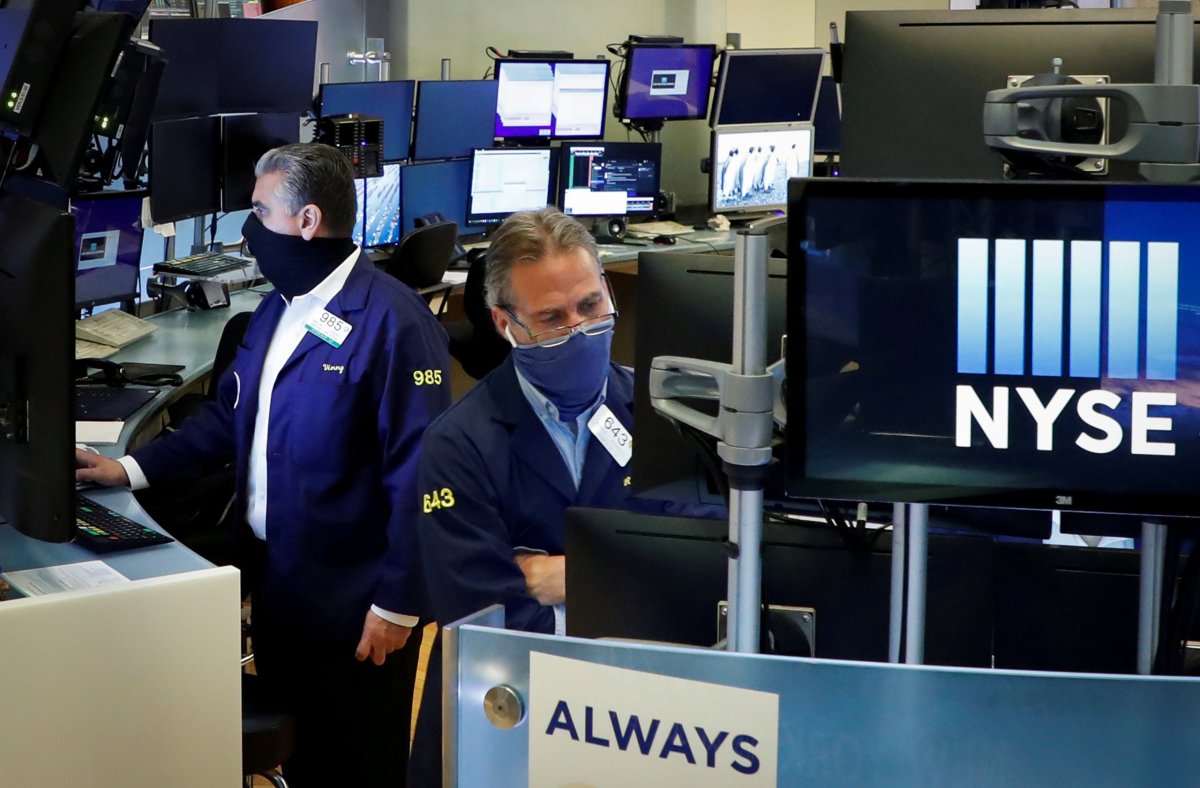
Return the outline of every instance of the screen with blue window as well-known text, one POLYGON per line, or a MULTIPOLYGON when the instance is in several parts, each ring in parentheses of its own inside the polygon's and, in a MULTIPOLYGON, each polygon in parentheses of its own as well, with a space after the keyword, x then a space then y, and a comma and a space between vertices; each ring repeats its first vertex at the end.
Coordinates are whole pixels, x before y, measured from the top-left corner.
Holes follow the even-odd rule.
POLYGON ((1200 229, 1193 218, 1200 209, 1200 193, 1189 187, 1056 183, 913 183, 793 180, 789 213, 794 274, 789 280, 788 492, 796 495, 860 500, 921 501, 1140 514, 1180 514, 1200 512, 1200 490, 1191 471, 1200 464, 1200 229))
POLYGON ((369 248, 398 243, 402 235, 400 227, 400 165, 384 165, 383 176, 365 179, 365 200, 363 240, 362 245, 369 248))
POLYGON ((716 50, 715 45, 680 45, 676 46, 631 46, 623 77, 623 106, 619 108, 621 117, 630 120, 669 120, 702 119, 707 117, 713 65, 716 50))
POLYGON ((410 141, 415 91, 415 82, 410 80, 396 81, 349 83, 330 83, 321 86, 319 98, 320 116, 327 117, 351 113, 357 113, 381 118, 383 122, 383 134, 384 160, 389 161, 403 161, 409 158, 410 141))
POLYGON ((74 198, 70 206, 75 219, 74 255, 76 268, 75 287, 75 303, 82 307, 135 299, 139 296, 139 270, 143 237, 141 214, 145 191, 103 192, 74 198))
POLYGON ((469 81, 424 81, 419 84, 418 89, 413 159, 431 160, 471 156, 473 149, 490 147, 492 143, 498 84, 496 80, 473 80, 469 81))
POLYGON ((457 160, 407 165, 402 170, 401 181, 402 233, 409 233, 415 228, 417 219, 439 214, 442 220, 456 222, 459 236, 483 233, 487 229, 485 224, 468 225, 466 215, 472 168, 472 160, 457 160))

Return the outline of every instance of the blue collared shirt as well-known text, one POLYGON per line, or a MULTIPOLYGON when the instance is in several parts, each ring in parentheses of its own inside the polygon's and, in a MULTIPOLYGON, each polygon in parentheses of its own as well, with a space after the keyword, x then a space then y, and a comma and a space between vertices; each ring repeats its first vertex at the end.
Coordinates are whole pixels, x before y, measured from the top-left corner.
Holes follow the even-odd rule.
MULTIPOLYGON (((596 400, 572 422, 560 421, 558 408, 522 375, 514 364, 514 369, 521 390, 560 454, 570 474, 576 489, 580 486, 590 435, 587 423, 606 399, 607 383, 606 379, 596 400)), ((555 620, 555 635, 564 636, 566 612, 565 605, 553 605, 555 620)), ((516 545, 515 550, 544 553, 540 550, 532 550, 516 545)))
POLYGON ((591 433, 587 426, 588 421, 605 401, 607 389, 607 380, 605 380, 597 399, 572 422, 560 421, 558 408, 522 375, 518 367, 513 366, 518 382, 524 395, 562 457, 577 490, 581 482, 584 463, 591 433))

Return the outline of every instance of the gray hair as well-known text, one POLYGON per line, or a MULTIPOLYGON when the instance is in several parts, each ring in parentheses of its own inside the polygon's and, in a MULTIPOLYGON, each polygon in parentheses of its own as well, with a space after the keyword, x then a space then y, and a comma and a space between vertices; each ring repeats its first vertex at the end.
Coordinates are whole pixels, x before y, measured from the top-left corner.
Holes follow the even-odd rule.
POLYGON ((275 171, 284 175, 275 192, 291 216, 298 214, 307 204, 314 204, 322 210, 322 223, 330 234, 337 237, 350 237, 354 229, 356 214, 356 197, 354 183, 354 173, 348 158, 335 148, 321 143, 287 144, 268 151, 258 160, 255 169, 256 178, 275 171))
POLYGON ((511 307, 513 303, 510 273, 516 263, 535 263, 553 254, 570 253, 580 248, 585 249, 596 265, 597 271, 602 273, 596 241, 585 227, 575 219, 550 206, 539 210, 519 212, 509 216, 492 236, 487 255, 485 282, 485 296, 488 307, 511 307))

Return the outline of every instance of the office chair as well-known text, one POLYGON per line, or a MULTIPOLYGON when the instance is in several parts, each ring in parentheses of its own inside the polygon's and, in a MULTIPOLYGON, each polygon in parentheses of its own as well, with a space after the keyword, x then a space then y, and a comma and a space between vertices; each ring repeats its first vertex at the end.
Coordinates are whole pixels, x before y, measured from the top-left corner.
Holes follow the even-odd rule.
POLYGON ((443 222, 419 227, 403 237, 392 257, 380 266, 387 272, 417 291, 440 284, 453 256, 457 238, 457 224, 453 222, 443 222))
POLYGON ((450 339, 449 349, 451 356, 458 361, 468 375, 477 380, 502 363, 511 350, 510 345, 496 332, 484 294, 486 254, 482 249, 472 249, 468 255, 469 266, 463 296, 463 305, 467 320, 448 321, 443 325, 450 339))
POLYGON ((272 709, 262 690, 257 675, 242 672, 242 768, 245 784, 249 788, 254 774, 268 779, 277 788, 287 788, 287 783, 276 768, 290 757, 295 748, 295 722, 292 716, 272 709))

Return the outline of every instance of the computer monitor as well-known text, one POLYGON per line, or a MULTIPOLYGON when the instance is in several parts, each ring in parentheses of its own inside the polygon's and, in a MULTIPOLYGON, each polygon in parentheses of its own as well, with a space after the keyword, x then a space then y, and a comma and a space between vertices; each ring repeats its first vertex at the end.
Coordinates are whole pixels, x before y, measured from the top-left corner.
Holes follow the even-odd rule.
POLYGON ((162 49, 168 62, 160 84, 154 118, 159 120, 226 113, 264 112, 292 112, 298 114, 311 110, 314 75, 317 29, 317 22, 250 18, 203 19, 155 18, 150 21, 150 40, 162 49))
MULTIPOLYGON (((1009 87, 1009 78, 1050 73, 1052 58, 1063 58, 1063 75, 1101 76, 1111 83, 1150 83, 1154 81, 1155 12, 1149 9, 989 11, 985 13, 942 11, 847 12, 842 91, 843 105, 842 174, 849 177, 974 179, 1003 180, 1003 159, 983 142, 982 109, 986 92, 1009 87)), ((1109 141, 1121 138, 1126 130, 1129 116, 1121 102, 1111 101, 1109 107, 1109 141)), ((1140 181, 1134 162, 1109 162, 1108 180, 1140 181)))
POLYGON ((456 222, 459 236, 485 233, 486 225, 478 224, 468 224, 466 214, 471 174, 471 160, 461 160, 411 164, 401 169, 401 187, 402 233, 406 234, 415 229, 417 220, 435 214, 439 214, 442 220, 456 222))
POLYGON ((808 123, 813 122, 826 55, 822 49, 799 48, 795 49, 727 50, 723 53, 718 77, 712 126, 747 124, 789 123, 808 123))
POLYGON ((504 149, 481 149, 474 151, 472 159, 471 179, 466 212, 467 221, 476 224, 498 223, 508 216, 519 211, 539 209, 553 203, 555 196, 555 151, 549 148, 508 148, 504 149))
POLYGON ((609 61, 559 61, 501 60, 496 63, 497 96, 493 136, 500 138, 595 139, 603 137, 609 76, 609 61))
POLYGON ((398 243, 402 237, 400 213, 400 178, 401 164, 384 165, 382 176, 365 179, 365 206, 363 232, 360 244, 368 249, 398 243))
POLYGON ((660 183, 661 145, 657 143, 577 143, 562 146, 559 183, 560 203, 564 213, 575 216, 617 216, 653 214, 660 183))
POLYGON ((37 539, 58 542, 69 541, 74 535, 73 383, 73 223, 69 214, 12 194, 0 193, 0 312, 8 317, 0 348, 0 516, 19 531, 37 539))
POLYGON ((228 212, 249 209, 256 179, 255 166, 263 154, 274 148, 299 141, 300 118, 294 113, 259 113, 255 114, 226 116, 222 118, 222 156, 221 211, 228 212))
POLYGON ((214 116, 157 122, 152 125, 150 144, 150 207, 155 223, 160 224, 214 213, 220 210, 220 165, 218 157, 220 119, 214 116))
POLYGON ((357 244, 362 245, 365 227, 366 205, 366 179, 360 178, 354 180, 355 185, 356 207, 356 213, 354 229, 352 233, 352 240, 357 244))
POLYGON ((811 176, 814 140, 813 127, 806 125, 785 125, 716 128, 713 132, 710 177, 710 207, 715 212, 762 211, 786 208, 787 203, 787 183, 790 178, 811 176))
POLYGON ((88 308, 101 304, 135 300, 139 295, 139 270, 144 232, 140 222, 144 191, 104 192, 78 196, 72 200, 71 210, 75 218, 74 249, 75 265, 75 288, 74 303, 77 308, 88 308))
POLYGON ((647 121, 705 119, 708 113, 713 64, 716 54, 715 44, 698 45, 632 45, 629 49, 627 62, 622 77, 622 86, 618 111, 622 119, 632 121, 647 121))
POLYGON ((321 85, 318 99, 319 113, 321 117, 355 113, 382 118, 383 123, 384 160, 391 162, 405 161, 409 158, 416 83, 411 80, 396 81, 341 83, 329 83, 321 85))
POLYGON ((494 138, 493 131, 498 85, 497 80, 471 80, 467 81, 422 81, 418 86, 413 158, 417 160, 431 160, 471 156, 473 149, 491 147, 494 138))
MULTIPOLYGON (((590 638, 609 637, 711 646, 717 641, 719 601, 727 600, 728 522, 720 520, 654 516, 614 510, 571 508, 566 512, 567 600, 567 635, 590 638)), ((823 659, 888 660, 891 573, 891 533, 872 534, 861 544, 848 543, 838 533, 823 527, 765 522, 762 537, 762 604, 812 608, 814 614, 814 655, 823 659)), ((992 542, 988 539, 930 534, 928 546, 925 660, 928 664, 987 667, 992 663, 992 542)), ((774 642, 781 642, 787 631, 779 631, 774 642)))
POLYGON ((1200 375, 1200 270, 1189 263, 1200 250, 1200 192, 1190 187, 1077 183, 860 181, 841 178, 791 182, 789 257, 804 275, 789 278, 788 409, 788 494, 857 500, 928 502, 1149 515, 1191 515, 1200 510, 1200 495, 1187 470, 1200 461, 1200 422, 1192 395, 1200 375))
POLYGON ((839 153, 841 146, 841 100, 839 87, 833 77, 822 77, 814 124, 814 149, 816 153, 828 155, 839 153))

